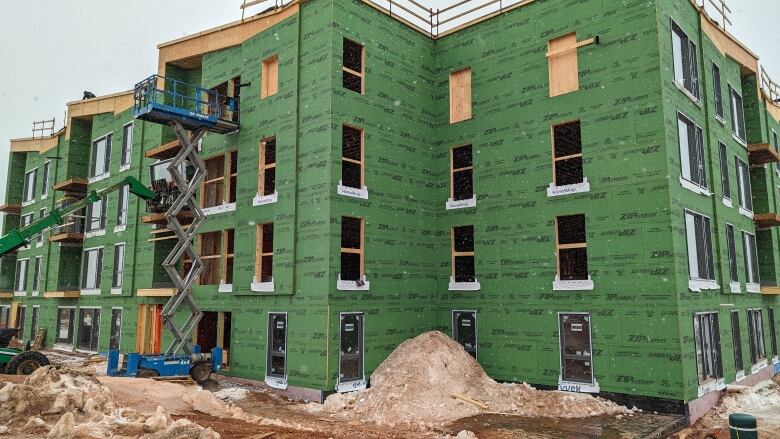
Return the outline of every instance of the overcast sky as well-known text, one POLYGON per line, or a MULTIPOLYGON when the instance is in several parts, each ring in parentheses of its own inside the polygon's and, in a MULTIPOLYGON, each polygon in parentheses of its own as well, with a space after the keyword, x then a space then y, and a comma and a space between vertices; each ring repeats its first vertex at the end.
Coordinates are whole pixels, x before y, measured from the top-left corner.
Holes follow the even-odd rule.
MULTIPOLYGON (((43 0, 6 0, 4 12, 0 16, 0 58, 3 62, 0 71, 0 122, 0 204, 4 204, 9 139, 31 136, 32 121, 56 117, 58 128, 62 126, 66 102, 80 99, 84 90, 102 95, 130 89, 135 82, 156 71, 157 61, 156 44, 239 19, 242 0, 136 0, 132 1, 98 0, 59 1, 43 0)), ((780 11, 780 3, 776 0, 731 0, 734 25, 730 31, 758 54, 762 63, 772 75, 780 80, 780 33, 776 24, 780 11)), ((417 0, 422 4, 437 7, 453 4, 455 0, 417 0)), ((251 9, 249 13, 257 13, 262 6, 251 9)))

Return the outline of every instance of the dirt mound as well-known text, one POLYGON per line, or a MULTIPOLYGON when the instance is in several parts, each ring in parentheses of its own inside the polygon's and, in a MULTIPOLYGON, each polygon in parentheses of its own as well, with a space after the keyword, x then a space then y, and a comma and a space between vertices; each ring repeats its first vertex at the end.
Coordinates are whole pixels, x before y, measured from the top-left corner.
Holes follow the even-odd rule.
POLYGON ((177 425, 163 408, 159 407, 151 416, 140 415, 137 410, 130 408, 120 408, 114 399, 111 390, 99 382, 94 376, 66 368, 58 370, 50 365, 37 370, 20 384, 6 383, 0 390, 0 425, 19 434, 34 437, 46 437, 50 439, 69 438, 100 438, 107 437, 128 438, 149 437, 153 439, 159 437, 174 437, 188 439, 218 439, 220 435, 196 425, 177 425), (170 429, 173 436, 153 436, 170 429))
POLYGON ((500 384, 491 379, 474 359, 456 342, 441 332, 433 331, 404 342, 371 374, 371 389, 347 394, 334 394, 327 399, 322 409, 338 416, 353 418, 390 426, 399 425, 422 429, 433 427, 458 419, 484 413, 503 413, 531 416, 571 418, 608 414, 631 414, 630 410, 607 401, 587 395, 553 391, 539 391, 527 385, 500 384))

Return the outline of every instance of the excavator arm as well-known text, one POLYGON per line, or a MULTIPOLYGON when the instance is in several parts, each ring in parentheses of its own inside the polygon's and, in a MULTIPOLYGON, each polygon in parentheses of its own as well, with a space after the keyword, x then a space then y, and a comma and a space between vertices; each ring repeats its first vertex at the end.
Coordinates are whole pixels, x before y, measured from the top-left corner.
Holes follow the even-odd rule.
POLYGON ((64 218, 101 199, 103 195, 116 191, 126 185, 129 187, 129 192, 145 200, 151 200, 157 195, 136 179, 128 176, 116 184, 100 190, 89 192, 85 197, 74 203, 54 210, 42 218, 25 227, 13 230, 4 236, 0 237, 0 257, 10 253, 26 245, 34 238, 39 235, 47 232, 56 226, 62 223, 64 218))

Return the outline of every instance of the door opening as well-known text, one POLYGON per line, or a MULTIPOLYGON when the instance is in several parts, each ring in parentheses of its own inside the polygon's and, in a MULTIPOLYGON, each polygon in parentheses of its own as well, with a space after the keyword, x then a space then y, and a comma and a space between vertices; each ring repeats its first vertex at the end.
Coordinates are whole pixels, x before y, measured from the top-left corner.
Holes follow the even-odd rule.
POLYGON ((476 359, 477 357, 477 330, 476 311, 452 311, 453 339, 463 346, 467 353, 476 359))
POLYGON ((287 388, 286 348, 287 342, 287 313, 269 313, 268 319, 267 354, 267 361, 265 382, 270 386, 276 388, 283 389, 287 388))
POLYGON ((561 360, 561 376, 559 386, 559 390, 594 393, 598 392, 598 385, 594 380, 592 359, 591 314, 581 313, 560 313, 559 318, 559 325, 561 360))
POLYGON ((337 392, 343 392, 357 390, 366 388, 366 381, 364 375, 364 315, 361 313, 343 313, 340 317, 340 339, 339 362, 339 378, 337 384, 337 392))

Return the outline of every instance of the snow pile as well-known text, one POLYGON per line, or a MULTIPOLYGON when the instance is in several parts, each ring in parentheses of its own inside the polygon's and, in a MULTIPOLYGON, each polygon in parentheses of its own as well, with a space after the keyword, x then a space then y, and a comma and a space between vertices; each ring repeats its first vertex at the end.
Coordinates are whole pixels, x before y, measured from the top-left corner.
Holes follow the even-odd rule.
POLYGON ((174 437, 188 439, 219 439, 219 435, 208 429, 190 423, 186 425, 172 420, 164 408, 160 407, 150 416, 140 415, 135 409, 119 407, 114 399, 111 391, 92 376, 67 368, 59 370, 49 366, 38 369, 21 384, 6 383, 0 390, 0 425, 11 431, 28 433, 37 437, 46 437, 50 439, 69 438, 137 437, 148 438, 174 437), (170 429, 172 435, 161 435, 170 429))
POLYGON ((371 389, 351 393, 331 395, 319 409, 310 404, 308 411, 321 410, 338 416, 354 418, 389 426, 401 425, 412 428, 427 429, 458 419, 484 413, 497 413, 562 418, 572 418, 611 414, 631 414, 630 410, 616 404, 584 394, 537 390, 527 385, 500 384, 489 378, 482 368, 458 343, 439 331, 433 331, 404 342, 371 374, 371 389))

